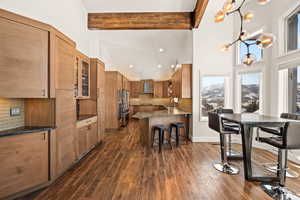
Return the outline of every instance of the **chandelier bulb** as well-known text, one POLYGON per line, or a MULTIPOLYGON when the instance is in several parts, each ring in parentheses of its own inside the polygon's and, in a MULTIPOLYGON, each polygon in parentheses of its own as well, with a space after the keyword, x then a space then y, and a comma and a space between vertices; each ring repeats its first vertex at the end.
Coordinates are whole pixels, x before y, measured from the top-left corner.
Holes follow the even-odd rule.
POLYGON ((224 21, 225 17, 225 12, 222 10, 220 10, 215 16, 215 21, 216 23, 220 23, 220 22, 224 21))
POLYGON ((221 46, 220 51, 225 52, 229 50, 230 45, 228 44, 224 44, 226 45, 221 46))
POLYGON ((235 1, 231 0, 227 0, 224 4, 223 9, 224 12, 226 13, 231 11, 235 6, 235 1))
POLYGON ((272 0, 257 0, 257 3, 261 5, 264 5, 270 2, 272 0))
POLYGON ((249 22, 253 19, 254 15, 252 11, 251 13, 250 11, 246 13, 243 17, 243 18, 245 22, 249 22))
POLYGON ((243 64, 246 64, 244 65, 249 66, 253 64, 256 60, 256 58, 254 54, 249 53, 245 55, 244 56, 242 60, 243 64))
POLYGON ((259 37, 257 41, 257 43, 259 47, 264 49, 267 48, 268 48, 272 46, 276 39, 276 38, 273 34, 269 33, 262 33, 259 37))

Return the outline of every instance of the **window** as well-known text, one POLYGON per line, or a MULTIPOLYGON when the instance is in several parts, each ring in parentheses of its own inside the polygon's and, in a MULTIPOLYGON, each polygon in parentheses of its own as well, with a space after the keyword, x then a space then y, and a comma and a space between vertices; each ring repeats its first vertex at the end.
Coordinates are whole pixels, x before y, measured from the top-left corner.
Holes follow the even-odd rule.
POLYGON ((280 89, 279 93, 279 104, 282 108, 278 110, 282 113, 285 112, 293 113, 297 113, 300 114, 300 66, 292 68, 279 71, 279 91, 280 89), (282 105, 282 104, 286 104, 287 105, 282 105))
MULTIPOLYGON (((256 59, 256 61, 261 61, 263 57, 263 53, 262 49, 258 47, 258 45, 254 44, 256 45, 251 45, 249 51, 250 53, 255 55, 256 59)), ((244 43, 240 42, 239 55, 240 63, 243 63, 240 61, 242 61, 244 56, 248 53, 247 51, 247 47, 244 43)), ((251 43, 255 42, 255 40, 245 40, 246 43, 251 43)))
POLYGON ((201 109, 202 117, 206 117, 208 116, 208 112, 218 108, 220 108, 224 107, 225 101, 225 77, 217 76, 207 76, 202 78, 202 82, 201 97, 202 98, 201 103, 201 109))
POLYGON ((260 83, 261 73, 251 73, 247 74, 242 74, 241 77, 241 106, 242 110, 240 110, 244 113, 251 113, 258 112, 260 108, 260 83))
POLYGON ((300 34, 300 9, 296 9, 298 10, 295 12, 290 16, 288 18, 286 24, 287 22, 287 49, 288 53, 290 51, 296 50, 300 48, 300 42, 299 38, 300 34))

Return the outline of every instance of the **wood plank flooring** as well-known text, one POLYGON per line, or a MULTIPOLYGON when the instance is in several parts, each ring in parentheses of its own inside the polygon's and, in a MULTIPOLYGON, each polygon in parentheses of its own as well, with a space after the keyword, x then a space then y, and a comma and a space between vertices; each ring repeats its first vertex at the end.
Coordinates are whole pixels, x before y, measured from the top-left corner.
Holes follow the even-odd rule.
MULTIPOLYGON (((128 128, 120 132, 110 133, 105 136, 104 143, 91 152, 87 157, 53 184, 33 197, 25 197, 21 199, 48 200, 159 200, 244 200, 248 199, 261 200, 271 200, 260 188, 259 183, 245 182, 243 175, 242 161, 233 162, 240 167, 241 171, 240 175, 230 176, 216 171, 212 166, 213 162, 219 160, 220 155, 219 150, 219 145, 210 143, 190 143, 187 145, 183 144, 178 148, 171 150, 167 145, 162 154, 160 154, 155 150, 148 151, 140 145, 137 123, 134 121, 130 123, 128 128)), ((275 161, 275 156, 268 152, 256 149, 254 153, 254 159, 256 164, 267 162, 275 161)), ((300 193, 300 179, 288 179, 288 186, 295 192, 300 193)))

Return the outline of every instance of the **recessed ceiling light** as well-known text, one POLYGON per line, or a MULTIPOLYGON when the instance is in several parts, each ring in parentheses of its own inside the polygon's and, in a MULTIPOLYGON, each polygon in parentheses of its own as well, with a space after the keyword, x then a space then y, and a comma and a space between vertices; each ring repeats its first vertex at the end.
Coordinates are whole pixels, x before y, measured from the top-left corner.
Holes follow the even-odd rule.
POLYGON ((160 47, 159 52, 164 52, 164 50, 165 49, 161 48, 160 47))
POLYGON ((162 68, 162 65, 159 64, 157 67, 160 68, 162 68))
POLYGON ((174 67, 175 69, 175 65, 171 65, 172 70, 174 67))
POLYGON ((133 65, 129 65, 129 68, 133 68, 133 65))

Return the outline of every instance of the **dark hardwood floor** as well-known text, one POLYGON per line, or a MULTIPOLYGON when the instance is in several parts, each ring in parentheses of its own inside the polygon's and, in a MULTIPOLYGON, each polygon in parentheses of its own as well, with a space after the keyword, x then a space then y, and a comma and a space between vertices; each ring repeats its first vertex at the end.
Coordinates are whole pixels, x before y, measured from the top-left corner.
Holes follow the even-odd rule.
MULTIPOLYGON (((267 200, 271 199, 261 190, 258 183, 246 182, 243 177, 242 161, 235 162, 240 168, 242 172, 238 175, 232 176, 221 173, 215 170, 212 166, 213 162, 219 160, 219 145, 210 143, 194 143, 184 144, 179 147, 172 150, 167 146, 160 155, 156 150, 148 151, 140 145, 137 123, 133 121, 128 128, 118 132, 107 134, 103 144, 99 146, 94 150, 82 161, 53 184, 36 195, 22 198, 23 199, 46 200, 69 200, 73 199, 88 200, 109 200, 113 199, 126 200, 241 200, 245 199, 263 200, 267 200)), ((258 165, 265 162, 270 162, 275 160, 275 156, 268 152, 256 149, 254 152, 254 162, 258 165)), ((300 193, 300 179, 288 179, 288 187, 295 192, 300 193)))

